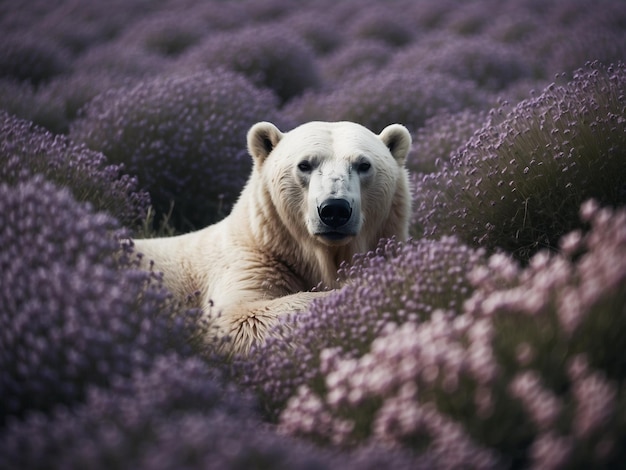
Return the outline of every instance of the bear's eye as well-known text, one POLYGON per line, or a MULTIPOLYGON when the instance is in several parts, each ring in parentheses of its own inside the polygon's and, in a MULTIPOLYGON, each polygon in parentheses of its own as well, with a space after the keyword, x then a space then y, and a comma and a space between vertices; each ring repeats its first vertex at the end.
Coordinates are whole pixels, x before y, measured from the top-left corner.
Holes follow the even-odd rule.
POLYGON ((301 172, 308 173, 312 171, 312 166, 310 162, 305 160, 306 161, 303 161, 298 164, 298 168, 301 172))
POLYGON ((357 171, 360 173, 365 173, 369 171, 371 167, 371 164, 368 162, 360 162, 357 167, 357 171))

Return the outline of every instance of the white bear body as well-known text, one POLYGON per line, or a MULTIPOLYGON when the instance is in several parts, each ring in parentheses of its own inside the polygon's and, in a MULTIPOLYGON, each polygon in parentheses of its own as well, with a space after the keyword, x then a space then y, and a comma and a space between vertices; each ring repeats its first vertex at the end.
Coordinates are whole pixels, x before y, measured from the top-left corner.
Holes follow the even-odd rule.
POLYGON ((183 300, 193 297, 218 329, 217 335, 230 337, 232 351, 246 352, 254 342, 262 340, 283 315, 306 310, 311 300, 325 293, 309 291, 317 286, 337 287, 337 270, 342 262, 351 260, 354 254, 374 249, 379 239, 394 236, 400 239, 407 238, 410 204, 407 173, 403 164, 411 143, 409 131, 399 125, 390 125, 379 136, 357 124, 347 122, 335 123, 311 122, 283 134, 271 123, 257 123, 248 133, 248 148, 254 160, 252 173, 231 213, 222 221, 199 231, 175 237, 135 241, 137 251, 143 253, 144 266, 153 261, 156 272, 162 270, 165 284, 178 299, 183 300))

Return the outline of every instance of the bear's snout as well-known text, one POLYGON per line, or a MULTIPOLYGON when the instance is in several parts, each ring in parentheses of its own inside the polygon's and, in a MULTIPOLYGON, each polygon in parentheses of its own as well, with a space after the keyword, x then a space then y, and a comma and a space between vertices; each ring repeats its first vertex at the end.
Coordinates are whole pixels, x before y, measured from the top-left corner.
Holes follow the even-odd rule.
POLYGON ((331 199, 327 199, 320 204, 318 208, 318 213, 320 218, 324 224, 332 228, 338 228, 344 226, 350 219, 352 212, 351 204, 346 200, 333 198, 331 199))

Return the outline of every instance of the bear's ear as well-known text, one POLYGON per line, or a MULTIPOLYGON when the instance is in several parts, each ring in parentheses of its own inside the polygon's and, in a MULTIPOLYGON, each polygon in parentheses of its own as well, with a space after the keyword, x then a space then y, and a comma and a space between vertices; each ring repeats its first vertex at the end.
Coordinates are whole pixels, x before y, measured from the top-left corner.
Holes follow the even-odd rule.
POLYGON ((404 164, 406 158, 410 150, 412 141, 411 136, 407 128, 399 124, 393 124, 386 127, 379 135, 379 137, 388 148, 394 158, 400 164, 404 164))
POLYGON ((283 133, 273 124, 269 122, 259 122, 252 126, 247 135, 247 144, 250 155, 259 163, 263 162, 268 155, 276 146, 283 137, 283 133))

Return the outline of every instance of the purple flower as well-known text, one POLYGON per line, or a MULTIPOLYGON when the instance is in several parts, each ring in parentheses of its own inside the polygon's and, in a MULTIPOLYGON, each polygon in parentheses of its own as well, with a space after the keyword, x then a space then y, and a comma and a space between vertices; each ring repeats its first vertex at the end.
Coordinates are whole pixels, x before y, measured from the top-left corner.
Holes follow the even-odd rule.
POLYGON ((5 423, 9 417, 19 417, 32 410, 48 411, 58 404, 71 405, 83 399, 90 385, 108 385, 118 377, 130 376, 132 371, 145 368, 159 355, 171 351, 190 355, 193 331, 201 326, 194 315, 179 311, 151 274, 119 267, 116 257, 119 252, 117 238, 123 234, 114 220, 105 214, 92 212, 87 206, 77 203, 67 190, 60 190, 38 177, 12 186, 0 185, 0 238, 3 249, 0 253, 0 331, 0 386, 3 396, 0 406, 0 422, 5 423))
POLYGON ((414 233, 424 235, 455 234, 471 245, 505 249, 522 259, 527 259, 541 247, 556 247, 560 237, 578 225, 577 218, 578 207, 586 198, 593 197, 606 203, 618 204, 623 201, 623 182, 621 176, 625 171, 622 148, 626 148, 626 122, 623 118, 623 95, 626 88, 626 69, 623 64, 607 68, 596 64, 578 72, 573 80, 563 85, 551 85, 540 96, 523 101, 511 109, 505 105, 493 111, 488 121, 455 155, 448 166, 437 173, 422 176, 416 184, 414 206, 416 220, 414 233))
POLYGON ((116 217, 120 222, 128 226, 136 225, 145 219, 149 205, 149 194, 137 189, 138 184, 136 179, 122 173, 123 167, 118 165, 108 165, 105 156, 76 144, 64 136, 56 136, 29 123, 0 112, 0 181, 10 184, 15 184, 39 174, 61 186, 68 188, 77 200, 91 203, 96 210, 105 211, 116 217))
POLYGON ((432 173, 448 164, 451 156, 469 140, 474 133, 481 128, 487 117, 487 111, 473 111, 465 110, 454 114, 440 113, 427 120, 423 127, 416 130, 413 140, 413 145, 407 161, 407 167, 415 173, 432 173))

